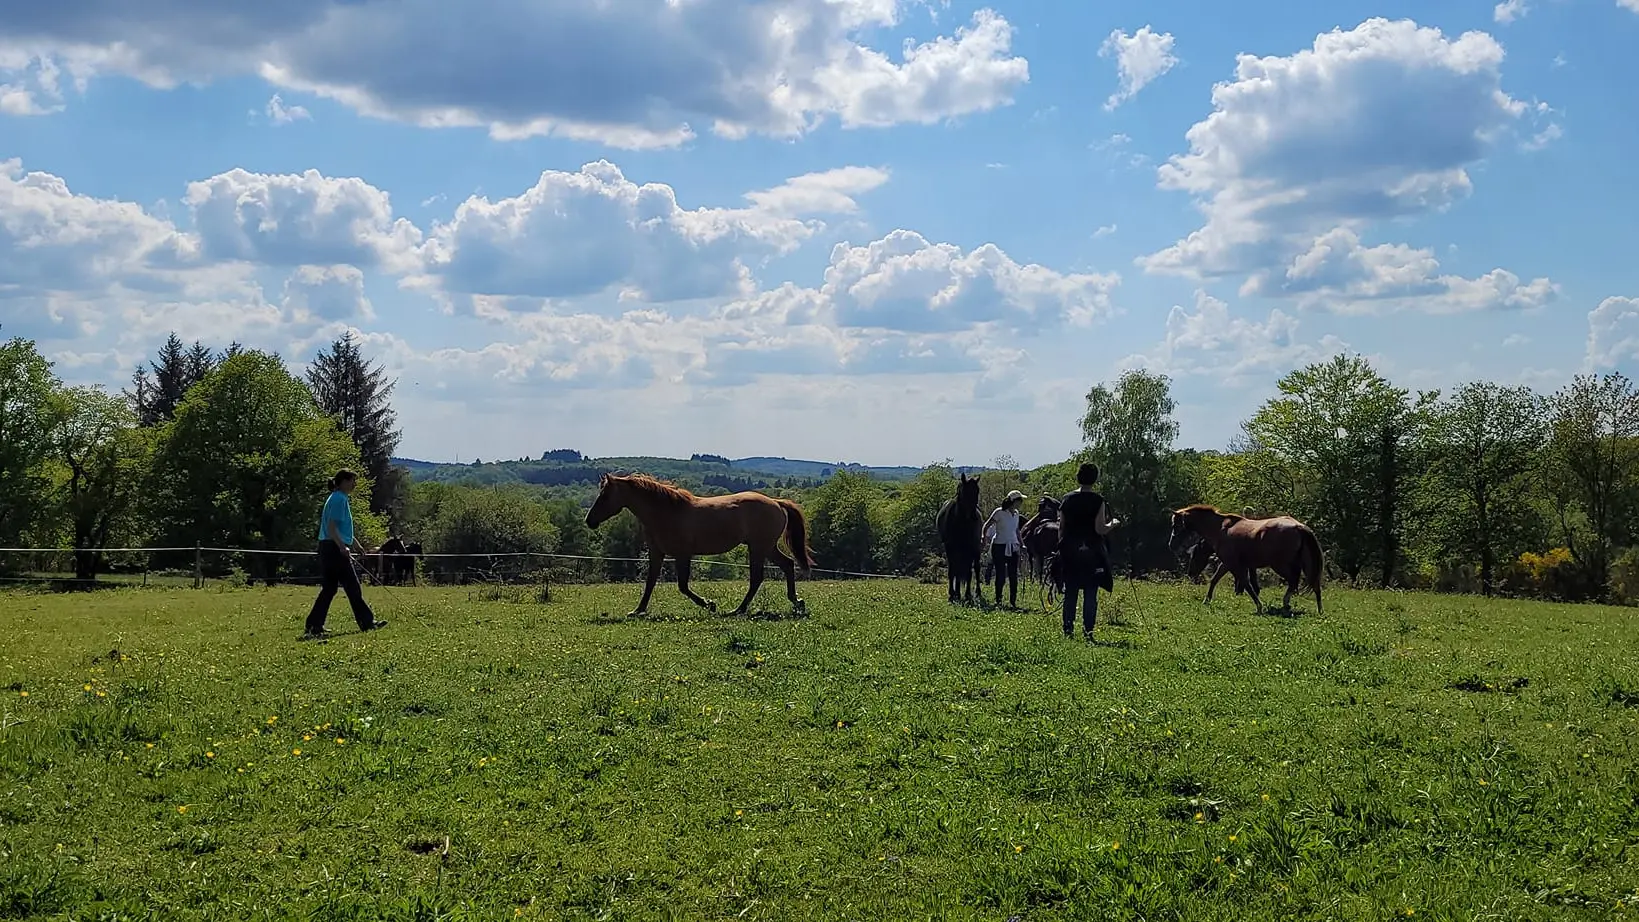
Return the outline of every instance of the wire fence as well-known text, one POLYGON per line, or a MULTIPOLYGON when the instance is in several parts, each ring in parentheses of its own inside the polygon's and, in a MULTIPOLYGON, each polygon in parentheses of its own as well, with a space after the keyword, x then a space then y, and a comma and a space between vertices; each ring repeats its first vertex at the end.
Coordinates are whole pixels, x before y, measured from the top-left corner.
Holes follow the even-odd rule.
MULTIPOLYGON (((119 547, 80 551, 58 548, 0 548, 0 585, 130 585, 204 588, 207 584, 274 585, 280 584, 315 585, 321 578, 317 555, 314 549, 297 550, 201 546, 189 547, 119 547)), ((362 554, 353 558, 371 581, 387 585, 469 585, 474 583, 527 584, 619 582, 640 581, 646 577, 648 558, 524 551, 484 553, 362 554)), ((750 570, 750 563, 718 557, 694 559, 690 577, 704 581, 740 578, 750 570)), ((910 576, 815 567, 805 576, 835 579, 908 580, 910 576)), ((675 579, 675 562, 667 558, 662 576, 675 579)), ((779 568, 770 564, 764 572, 771 578, 779 576, 779 568)))

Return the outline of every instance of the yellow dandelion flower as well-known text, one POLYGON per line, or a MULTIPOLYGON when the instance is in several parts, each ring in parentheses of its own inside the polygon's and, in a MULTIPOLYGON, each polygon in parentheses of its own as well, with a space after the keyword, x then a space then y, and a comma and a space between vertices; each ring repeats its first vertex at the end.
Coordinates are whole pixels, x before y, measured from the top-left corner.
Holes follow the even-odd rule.
POLYGON ((266 720, 266 725, 272 725, 276 723, 279 717, 275 716, 269 716, 266 720))
POLYGON ((88 683, 83 685, 83 690, 87 692, 92 691, 92 685, 88 683))
POLYGON ((20 691, 19 695, 24 698, 29 697, 29 692, 25 690, 24 691, 20 691))
POLYGON ((1477 783, 1481 786, 1488 786, 1489 782, 1484 779, 1478 779, 1477 783))
POLYGON ((300 756, 302 753, 301 749, 295 747, 292 751, 292 755, 296 756, 300 756))
POLYGON ((743 817, 743 810, 735 810, 735 817, 743 817))
POLYGON ((1016 853, 1022 853, 1023 847, 1022 845, 1017 845, 1017 843, 1014 847, 1016 853))
POLYGON ((1237 835, 1231 835, 1227 838, 1229 842, 1233 843, 1237 841, 1237 835))
POLYGON ((95 694, 98 697, 106 697, 106 693, 101 690, 97 690, 95 694))
POLYGON ((339 736, 334 740, 337 745, 345 745, 345 738, 339 736))
POLYGON ((209 759, 214 759, 215 755, 214 751, 206 751, 205 756, 209 759))
POLYGON ((1268 802, 1271 796, 1265 793, 1261 795, 1262 802, 1268 802))
POLYGON ((187 805, 182 805, 177 807, 179 814, 185 814, 187 811, 187 805))
POLYGON ((149 742, 145 744, 146 749, 151 749, 155 748, 155 743, 149 742))
POLYGON ((1222 855, 1214 856, 1214 864, 1221 864, 1223 860, 1222 855))
POLYGON ((245 768, 241 767, 237 769, 237 773, 241 774, 245 773, 245 768))
POLYGON ((1195 821, 1200 822, 1204 821, 1204 813, 1201 812, 1197 812, 1194 817, 1195 821))
POLYGON ((305 741, 311 741, 313 735, 309 734, 304 734, 302 738, 304 742, 305 741))

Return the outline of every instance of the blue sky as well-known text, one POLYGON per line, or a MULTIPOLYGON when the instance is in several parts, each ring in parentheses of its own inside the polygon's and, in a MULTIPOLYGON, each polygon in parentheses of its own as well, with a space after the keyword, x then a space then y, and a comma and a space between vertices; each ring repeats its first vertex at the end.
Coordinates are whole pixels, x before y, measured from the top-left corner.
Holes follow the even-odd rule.
POLYGON ((568 446, 594 454, 775 454, 879 463, 985 462, 1004 452, 1033 465, 1073 451, 1085 390, 1136 366, 1172 376, 1185 445, 1222 448, 1285 371, 1343 350, 1366 355, 1402 386, 1441 389, 1478 377, 1552 390, 1579 372, 1639 369, 1639 93, 1639 0, 1509 0, 1503 3, 977 3, 898 0, 484 0, 366 4, 305 0, 249 12, 199 0, 134 5, 85 0, 0 10, 0 332, 35 337, 67 380, 119 386, 170 330, 217 345, 236 339, 300 361, 347 328, 398 375, 404 454, 440 460, 515 457, 568 446))

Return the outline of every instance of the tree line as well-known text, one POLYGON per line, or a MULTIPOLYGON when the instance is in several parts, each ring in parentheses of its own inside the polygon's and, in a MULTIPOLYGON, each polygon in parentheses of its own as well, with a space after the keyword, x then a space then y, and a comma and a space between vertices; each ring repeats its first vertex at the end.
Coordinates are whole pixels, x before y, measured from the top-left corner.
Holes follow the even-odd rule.
MULTIPOLYGON (((1012 488, 1035 497, 1069 492, 1078 463, 1093 459, 1104 471, 1100 488, 1124 523, 1111 542, 1116 564, 1132 576, 1181 569, 1167 542, 1171 509, 1197 501, 1256 516, 1292 514, 1314 526, 1326 550, 1331 578, 1359 584, 1580 600, 1639 601, 1639 390, 1621 374, 1579 376, 1553 394, 1477 381, 1444 394, 1396 387, 1362 357, 1341 355, 1288 373, 1223 452, 1180 448, 1171 383, 1165 376, 1138 369, 1090 388, 1080 423, 1082 445, 1063 461, 1027 470, 1002 456, 980 475, 987 512, 1012 488)), ((172 336, 122 392, 64 385, 31 341, 14 338, 0 346, 0 545, 63 548, 81 580, 122 560, 99 550, 117 546, 303 549, 311 545, 324 482, 340 466, 362 473, 355 514, 364 541, 377 544, 391 533, 422 542, 428 553, 464 556, 425 562, 431 576, 457 580, 496 563, 485 555, 524 552, 565 555, 551 566, 559 578, 629 579, 640 571, 632 560, 645 552, 635 520, 623 515, 594 533, 582 521, 603 468, 578 452, 559 449, 542 457, 554 470, 507 483, 487 482, 481 467, 468 479, 419 481, 392 460, 401 435, 391 403, 394 384, 349 335, 330 343, 298 376, 278 355, 231 345, 220 351, 172 336)), ((676 479, 702 495, 751 488, 798 500, 809 512, 815 554, 824 569, 941 578, 934 516, 955 489, 956 471, 945 461, 898 482, 839 468, 822 482, 690 473, 676 479)), ((211 562, 271 581, 305 573, 302 558, 248 557, 211 562)), ((728 556, 702 563, 702 577, 737 575, 728 556)), ((176 550, 143 565, 191 565, 191 553, 176 550)))

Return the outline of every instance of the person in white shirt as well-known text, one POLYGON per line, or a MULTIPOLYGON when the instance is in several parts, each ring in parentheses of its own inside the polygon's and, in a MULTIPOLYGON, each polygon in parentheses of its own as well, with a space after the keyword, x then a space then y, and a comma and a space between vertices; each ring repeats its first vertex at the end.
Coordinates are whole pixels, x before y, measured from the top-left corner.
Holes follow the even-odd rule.
POLYGON ((1017 609, 1017 589, 1020 548, 1019 534, 1022 518, 1020 510, 1026 497, 1015 489, 1009 493, 1000 508, 996 509, 985 523, 984 530, 991 543, 992 564, 995 573, 997 602, 1000 603, 1004 581, 1009 588, 1009 608, 1017 609))

